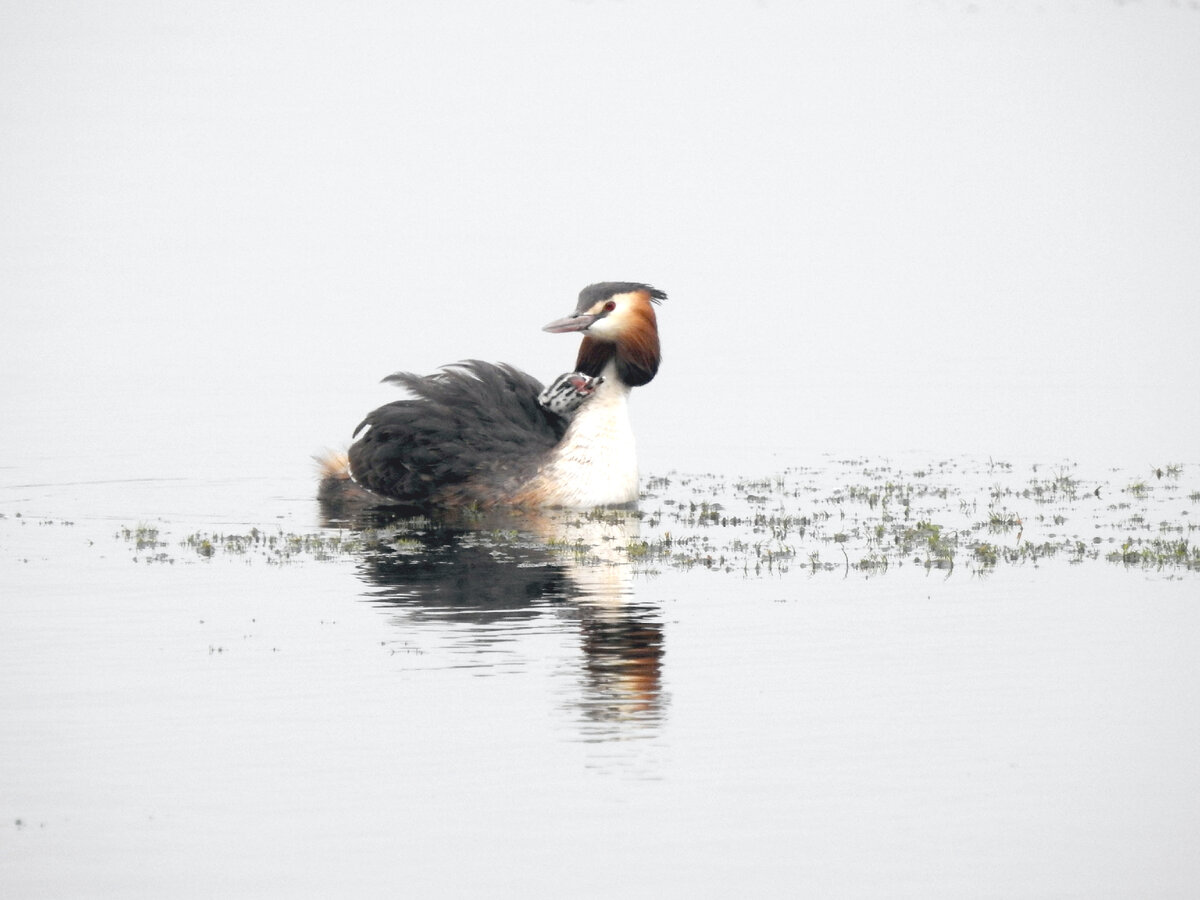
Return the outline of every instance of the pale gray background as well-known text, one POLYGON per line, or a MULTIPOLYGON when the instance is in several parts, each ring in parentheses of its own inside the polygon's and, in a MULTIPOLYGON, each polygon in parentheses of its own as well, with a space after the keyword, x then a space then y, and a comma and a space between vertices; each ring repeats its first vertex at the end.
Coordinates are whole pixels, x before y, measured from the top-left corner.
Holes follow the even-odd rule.
POLYGON ((345 442, 363 412, 392 394, 374 383, 399 367, 425 371, 467 356, 512 362, 545 379, 570 367, 576 341, 537 330, 572 308, 577 289, 596 279, 645 279, 671 293, 661 312, 666 359, 660 379, 634 398, 644 468, 779 467, 828 451, 874 457, 903 450, 1158 464, 1196 459, 1200 373, 1200 12, 1190 3, 701 3, 581 2, 429 3, 155 3, 4 3, 0 8, 0 284, 4 296, 0 451, 11 464, 93 472, 135 477, 228 471, 306 473, 310 451, 345 442))

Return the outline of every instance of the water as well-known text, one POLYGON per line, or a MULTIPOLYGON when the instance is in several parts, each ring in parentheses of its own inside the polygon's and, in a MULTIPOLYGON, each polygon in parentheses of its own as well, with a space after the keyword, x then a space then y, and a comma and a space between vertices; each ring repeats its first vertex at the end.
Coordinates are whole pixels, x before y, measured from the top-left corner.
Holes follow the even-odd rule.
POLYGON ((1195 520, 1200 489, 1198 369, 1200 15, 1182 3, 1101 4, 1073 9, 1007 4, 723 4, 705 15, 624 4, 530 3, 459 12, 363 4, 353 19, 334 6, 176 9, 136 2, 98 16, 69 4, 7 4, 0 14, 0 284, 0 891, 6 896, 795 896, 1191 896, 1198 881, 1200 715, 1195 520), (639 516, 554 514, 450 523, 329 521, 315 501, 312 454, 344 444, 363 412, 395 396, 378 378, 471 357, 512 362, 547 380, 568 368, 575 340, 539 332, 590 280, 642 279, 664 289, 662 373, 632 398, 645 490, 639 516))
MULTIPOLYGON (((5 587, 2 674, 5 882, 20 896, 160 894, 499 893, 769 894, 802 888, 854 896, 1121 895, 1153 883, 1161 895, 1184 895, 1197 874, 1189 839, 1198 825, 1193 747, 1200 731, 1195 568, 1107 561, 1142 521, 1172 515, 1186 528, 1196 484, 1183 472, 1130 497, 1124 472, 1105 479, 1099 500, 1079 472, 1074 498, 1003 492, 1005 484, 1048 485, 1048 477, 961 460, 909 497, 914 515, 962 516, 951 569, 921 551, 883 549, 890 565, 859 567, 871 549, 846 523, 875 525, 870 500, 845 497, 847 484, 922 483, 898 466, 865 475, 860 462, 832 462, 764 484, 701 476, 655 479, 641 516, 556 514, 440 526, 426 521, 385 523, 367 531, 321 526, 309 483, 159 484, 149 489, 164 508, 191 509, 191 516, 122 523, 92 513, 71 520, 8 512, 0 522, 5 587), (219 512, 233 497, 277 493, 278 519, 246 528, 219 512), (1029 526, 972 536, 970 522, 1011 506, 1022 509, 1029 526), (1041 547, 988 565, 966 547, 980 535, 1002 548, 1041 547), (696 518, 695 497, 722 502, 726 525, 696 518), (791 511, 807 513, 808 530, 775 538, 791 511), (995 495, 988 508, 965 514, 963 498, 995 495), (1101 537, 1075 559, 1079 533, 1101 537)), ((114 485, 43 486, 41 498, 70 495, 84 510, 114 485)))

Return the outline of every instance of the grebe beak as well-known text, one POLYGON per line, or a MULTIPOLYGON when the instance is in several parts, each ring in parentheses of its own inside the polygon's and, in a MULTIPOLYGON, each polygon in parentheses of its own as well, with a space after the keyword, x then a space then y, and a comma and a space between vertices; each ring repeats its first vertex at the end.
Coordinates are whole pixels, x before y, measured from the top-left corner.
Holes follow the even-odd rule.
POLYGON ((551 322, 544 326, 542 330, 551 333, 566 333, 584 331, 600 317, 595 315, 585 314, 574 314, 551 322))

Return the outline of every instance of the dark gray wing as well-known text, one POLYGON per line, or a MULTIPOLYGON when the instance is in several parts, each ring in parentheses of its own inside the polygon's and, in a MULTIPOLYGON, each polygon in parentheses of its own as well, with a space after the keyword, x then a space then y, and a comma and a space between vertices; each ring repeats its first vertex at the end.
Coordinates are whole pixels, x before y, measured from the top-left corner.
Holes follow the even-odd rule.
POLYGON ((370 413, 354 432, 365 432, 349 451, 350 469, 356 481, 371 490, 400 501, 420 505, 435 501, 435 495, 469 480, 503 486, 531 476, 548 451, 563 437, 568 421, 541 406, 537 400, 544 386, 531 376, 512 367, 468 360, 426 377, 400 372, 383 379, 404 386, 414 397, 384 405, 370 413))

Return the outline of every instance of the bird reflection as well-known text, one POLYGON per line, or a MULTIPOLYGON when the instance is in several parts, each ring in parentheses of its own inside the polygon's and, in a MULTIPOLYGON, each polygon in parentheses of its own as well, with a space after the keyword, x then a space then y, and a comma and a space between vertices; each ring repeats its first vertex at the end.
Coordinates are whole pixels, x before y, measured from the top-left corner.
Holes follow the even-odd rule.
POLYGON ((607 609, 587 608, 582 608, 581 629, 585 681, 592 701, 583 708, 589 721, 597 723, 622 720, 657 719, 662 706, 661 673, 664 649, 662 624, 657 618, 631 610, 617 616, 607 609))
POLYGON ((470 656, 465 665, 490 665, 490 652, 513 647, 526 634, 550 630, 576 635, 581 659, 566 701, 580 718, 581 737, 588 740, 606 740, 653 728, 661 721, 666 702, 662 690, 662 661, 665 650, 661 609, 635 599, 625 548, 637 535, 637 513, 610 509, 593 514, 553 510, 530 512, 497 511, 482 515, 447 514, 436 518, 407 515, 405 510, 372 509, 347 518, 327 507, 324 525, 352 529, 365 539, 358 569, 372 604, 396 613, 394 620, 398 626, 433 625, 470 656))

